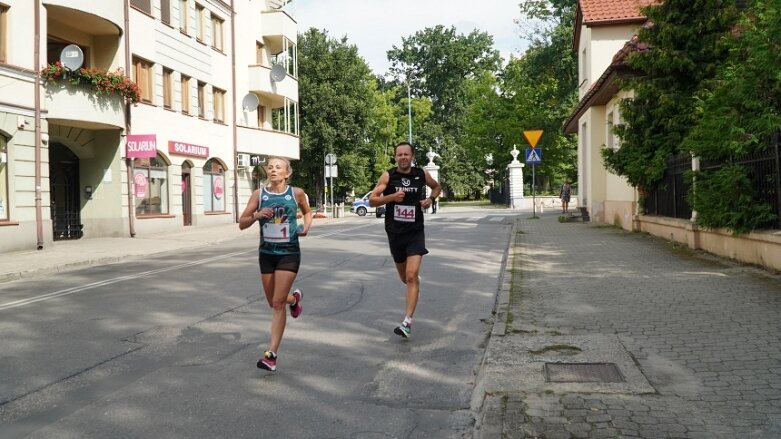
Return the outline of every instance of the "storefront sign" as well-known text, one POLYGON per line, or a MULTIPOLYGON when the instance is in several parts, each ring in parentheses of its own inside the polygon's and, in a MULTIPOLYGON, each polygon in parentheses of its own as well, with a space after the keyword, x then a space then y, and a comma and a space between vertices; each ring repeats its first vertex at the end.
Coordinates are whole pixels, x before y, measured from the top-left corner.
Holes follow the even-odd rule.
POLYGON ((157 153, 156 139, 156 135, 152 134, 146 134, 142 135, 128 135, 126 141, 126 158, 141 158, 156 157, 157 153))
POLYGON ((135 198, 145 198, 148 188, 148 181, 145 174, 141 172, 134 173, 135 198))
POLYGON ((169 152, 172 154, 191 156, 205 158, 209 158, 209 148, 207 147, 189 144, 187 143, 175 141, 168 141, 169 148, 169 152))
POLYGON ((213 193, 216 199, 220 199, 223 197, 224 193, 224 183, 223 178, 218 176, 214 178, 213 185, 213 193))

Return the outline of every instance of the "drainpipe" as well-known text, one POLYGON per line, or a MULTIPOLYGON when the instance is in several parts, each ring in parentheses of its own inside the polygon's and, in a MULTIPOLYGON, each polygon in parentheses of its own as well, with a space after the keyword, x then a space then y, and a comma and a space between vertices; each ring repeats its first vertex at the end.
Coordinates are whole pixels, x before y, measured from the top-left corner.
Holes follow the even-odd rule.
MULTIPOLYGON (((128 204, 128 213, 129 231, 130 237, 135 237, 135 218, 134 199, 133 186, 132 161, 129 157, 125 159, 127 178, 128 204)), ((129 2, 126 0, 124 2, 124 40, 125 62, 125 74, 129 77, 131 65, 129 34, 129 2)), ((125 104, 125 141, 127 141, 127 136, 131 131, 131 108, 132 104, 126 101, 125 104)))
POLYGON ((237 137, 237 133, 236 88, 237 84, 236 77, 236 48, 235 27, 236 15, 234 7, 234 1, 231 0, 230 6, 231 10, 231 51, 232 73, 232 133, 233 149, 234 199, 234 219, 237 224, 239 221, 239 210, 238 187, 238 175, 237 156, 238 152, 237 137))
POLYGON ((41 89, 42 85, 40 79, 40 29, 41 5, 40 1, 36 0, 34 8, 34 52, 33 69, 35 73, 34 101, 35 135, 35 175, 34 179, 35 189, 35 207, 37 242, 37 250, 43 249, 42 196, 41 155, 41 143, 42 139, 41 126, 41 89))

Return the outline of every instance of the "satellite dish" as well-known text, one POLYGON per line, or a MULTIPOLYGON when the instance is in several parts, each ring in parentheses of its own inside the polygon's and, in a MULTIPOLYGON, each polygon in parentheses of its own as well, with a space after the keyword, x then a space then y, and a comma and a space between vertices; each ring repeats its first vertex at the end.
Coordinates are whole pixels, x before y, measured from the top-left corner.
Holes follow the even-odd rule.
POLYGON ((272 80, 276 82, 280 82, 280 81, 284 80, 287 74, 285 67, 281 64, 275 64, 271 69, 270 75, 272 80))
POLYGON ((257 108, 259 104, 259 100, 257 96, 253 93, 247 93, 242 100, 242 108, 246 111, 252 111, 257 108))
POLYGON ((60 62, 68 69, 72 71, 79 69, 83 65, 84 59, 84 55, 82 49, 77 45, 73 44, 69 44, 61 51, 60 56, 60 62))

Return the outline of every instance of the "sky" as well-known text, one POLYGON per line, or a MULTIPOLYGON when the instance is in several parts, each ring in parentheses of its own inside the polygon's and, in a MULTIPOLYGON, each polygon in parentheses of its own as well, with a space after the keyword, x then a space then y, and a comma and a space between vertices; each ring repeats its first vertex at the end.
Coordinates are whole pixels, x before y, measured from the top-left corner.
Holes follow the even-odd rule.
POLYGON ((295 4, 291 11, 297 21, 299 32, 304 32, 311 27, 327 30, 329 36, 336 38, 347 36, 349 44, 357 45, 359 53, 366 61, 375 74, 385 74, 390 66, 385 53, 394 46, 401 47, 403 37, 408 37, 420 30, 438 25, 454 26, 459 34, 468 34, 475 29, 488 33, 494 37, 494 46, 506 61, 512 53, 517 57, 526 48, 526 42, 520 38, 518 25, 513 21, 521 17, 518 4, 521 0, 313 0, 295 0, 295 4))

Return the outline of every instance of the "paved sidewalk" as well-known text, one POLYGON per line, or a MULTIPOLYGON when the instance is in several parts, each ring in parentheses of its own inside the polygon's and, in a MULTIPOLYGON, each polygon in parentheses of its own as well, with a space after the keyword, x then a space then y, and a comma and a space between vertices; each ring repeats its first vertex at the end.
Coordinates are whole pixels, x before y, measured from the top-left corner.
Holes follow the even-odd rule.
MULTIPOLYGON (((84 238, 76 240, 57 241, 42 250, 35 250, 5 253, 0 256, 0 283, 71 270, 93 265, 113 263, 158 253, 173 251, 181 249, 213 245, 245 236, 257 237, 257 227, 252 230, 240 231, 236 222, 222 225, 192 227, 179 232, 153 234, 133 237, 103 238, 84 238)), ((313 226, 338 222, 356 220, 358 216, 351 215, 339 218, 319 218, 314 220, 313 226)))
POLYGON ((485 396, 475 436, 485 438, 700 438, 704 439, 781 438, 781 276, 694 252, 650 236, 587 223, 559 223, 555 214, 546 214, 538 221, 521 214, 498 300, 497 317, 481 373, 478 392, 485 396), (612 364, 619 369, 618 380, 608 375, 612 364))

